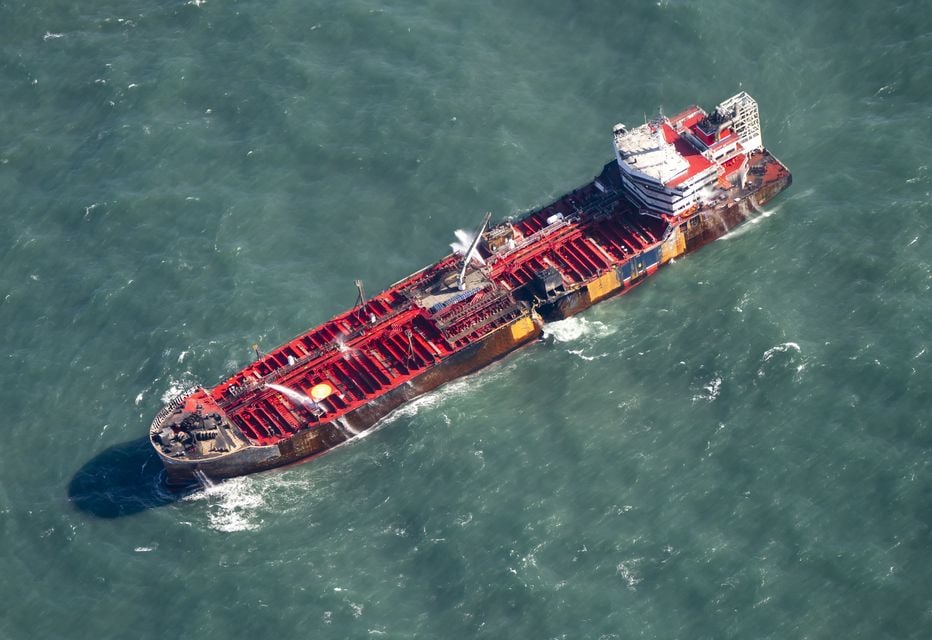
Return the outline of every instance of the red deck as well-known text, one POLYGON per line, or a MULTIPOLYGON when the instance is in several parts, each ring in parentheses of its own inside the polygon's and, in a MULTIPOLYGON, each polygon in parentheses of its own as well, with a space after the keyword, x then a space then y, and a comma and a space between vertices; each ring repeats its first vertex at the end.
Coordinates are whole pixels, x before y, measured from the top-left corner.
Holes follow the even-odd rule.
POLYGON ((658 242, 664 225, 660 220, 638 215, 625 200, 601 193, 592 183, 514 223, 516 247, 505 254, 496 254, 484 271, 495 286, 481 290, 465 300, 432 313, 415 302, 419 287, 460 264, 461 258, 450 255, 436 264, 405 279, 356 308, 342 314, 295 338, 210 390, 211 397, 254 444, 272 444, 300 429, 334 420, 424 372, 440 360, 478 340, 514 318, 514 308, 503 295, 531 282, 537 272, 552 266, 562 274, 567 287, 582 284, 658 242), (295 402, 265 384, 279 384, 306 395, 319 383, 328 383, 336 392, 316 404, 295 402), (547 219, 562 213, 564 220, 548 226, 547 219), (592 214, 576 219, 582 211, 592 214))
MULTIPOLYGON (((213 400, 253 444, 270 445, 303 429, 335 421, 410 380, 522 315, 522 307, 516 304, 513 292, 534 282, 538 273, 553 268, 561 275, 567 292, 584 285, 660 242, 668 221, 640 214, 620 193, 620 176, 607 168, 597 180, 609 190, 605 193, 593 182, 512 223, 513 243, 486 257, 477 286, 457 295, 448 292, 437 304, 436 284, 462 264, 462 258, 451 255, 401 281, 364 303, 297 337, 254 362, 208 392, 213 400), (324 382, 334 393, 315 403, 295 401, 267 385, 280 385, 309 397, 314 387, 324 382)), ((774 161, 763 168, 765 180, 777 180, 782 165, 774 161)), ((742 164, 726 162, 726 171, 736 172, 742 164)), ((531 289, 524 289, 525 301, 531 289)))
POLYGON ((622 126, 614 130, 616 153, 632 161, 609 162, 596 180, 517 220, 487 227, 491 213, 484 220, 479 240, 469 249, 484 259, 463 268, 463 257, 452 254, 396 283, 374 297, 361 303, 262 356, 210 390, 199 387, 168 402, 153 421, 149 435, 166 468, 170 483, 181 484, 197 477, 223 478, 282 465, 321 454, 369 428, 401 404, 446 382, 475 370, 540 337, 542 322, 568 317, 609 296, 629 290, 663 264, 707 244, 747 218, 746 197, 763 204, 792 181, 787 169, 762 148, 747 152, 741 144, 760 144, 756 102, 743 92, 721 104, 703 127, 717 126, 710 135, 698 130, 706 112, 693 106, 670 120, 659 117, 630 132, 622 126), (642 156, 644 170, 664 177, 661 190, 654 177, 629 170, 642 156), (718 174, 717 191, 699 194, 699 184, 711 184, 718 174), (644 195, 660 189, 662 196, 644 195), (658 132, 667 144, 658 145, 658 132))
MULTIPOLYGON (((584 224, 569 224, 547 235, 538 242, 533 242, 509 255, 507 260, 497 261, 491 276, 498 282, 514 289, 529 282, 537 272, 548 267, 556 267, 569 285, 580 284, 593 278, 610 266, 621 263, 659 240, 662 225, 654 219, 636 215, 634 209, 623 200, 603 208, 602 214, 628 213, 627 217, 602 215, 600 220, 588 219, 584 224)), ((531 238, 545 228, 547 219, 557 214, 569 217, 575 213, 576 199, 568 197, 521 220, 514 227, 526 238, 531 238)), ((591 185, 576 195, 579 199, 595 200, 587 209, 598 208, 597 191, 591 185)))

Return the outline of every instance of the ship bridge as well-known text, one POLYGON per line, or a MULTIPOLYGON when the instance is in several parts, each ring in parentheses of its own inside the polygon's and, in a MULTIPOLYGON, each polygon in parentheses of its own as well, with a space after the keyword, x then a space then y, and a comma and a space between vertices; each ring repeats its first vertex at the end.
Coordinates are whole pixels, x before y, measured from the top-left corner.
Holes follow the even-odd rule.
POLYGON ((715 189, 729 189, 734 182, 743 182, 748 154, 762 147, 757 103, 744 91, 718 105, 710 115, 696 105, 669 119, 661 115, 631 130, 620 124, 614 127, 613 136, 616 157, 626 192, 641 206, 644 213, 657 216, 667 215, 676 216, 684 215, 715 196, 715 189))

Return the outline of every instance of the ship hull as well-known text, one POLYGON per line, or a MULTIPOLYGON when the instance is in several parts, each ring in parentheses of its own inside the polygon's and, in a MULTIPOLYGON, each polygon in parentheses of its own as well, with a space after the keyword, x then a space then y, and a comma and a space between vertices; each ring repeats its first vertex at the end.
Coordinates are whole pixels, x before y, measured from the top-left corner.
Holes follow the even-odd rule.
MULTIPOLYGON (((198 477, 216 480, 249 474, 313 459, 373 428, 379 421, 404 404, 451 381, 477 371, 540 337, 544 323, 569 318, 608 298, 623 294, 642 283, 663 265, 659 262, 625 281, 622 273, 616 272, 613 278, 603 278, 599 286, 582 287, 540 307, 539 312, 527 315, 497 330, 482 340, 449 357, 427 371, 344 416, 339 420, 314 429, 305 429, 275 445, 247 447, 230 455, 203 461, 179 461, 161 455, 166 471, 166 481, 169 486, 186 486, 198 481, 198 477)), ((685 253, 691 253, 729 232, 753 215, 756 209, 762 206, 790 184, 792 178, 788 174, 729 207, 722 209, 692 225, 684 221, 685 253)))
MULTIPOLYGON (((744 187, 733 189, 728 197, 714 206, 702 208, 670 225, 664 236, 636 253, 610 265, 567 291, 559 290, 542 298, 517 300, 510 309, 517 315, 484 336, 443 356, 431 355, 433 362, 417 375, 411 374, 400 384, 372 395, 367 401, 328 421, 307 425, 273 443, 249 442, 227 453, 195 459, 173 457, 155 447, 166 469, 166 484, 172 487, 186 486, 205 479, 216 480, 249 474, 312 459, 337 447, 372 428, 398 407, 450 381, 475 372, 540 337, 545 323, 572 317, 600 301, 628 292, 642 283, 662 266, 675 258, 697 250, 732 230, 750 217, 777 194, 790 185, 792 178, 786 168, 764 150, 756 158, 759 177, 744 187)), ((597 179, 582 189, 597 188, 604 192, 603 183, 615 188, 616 168, 610 162, 597 179)), ((169 406, 155 421, 152 433, 157 433, 163 422, 170 419, 168 410, 181 411, 178 406, 169 406)), ((575 197, 575 191, 564 198, 575 197)))
MULTIPOLYGON (((793 178, 788 174, 775 180, 731 206, 696 216, 693 220, 681 223, 685 247, 677 256, 691 253, 720 238, 743 223, 780 192, 790 186, 793 178)), ((614 279, 609 278, 609 285, 583 287, 541 307, 540 312, 546 322, 558 321, 571 317, 608 298, 626 293, 643 282, 669 261, 661 257, 656 264, 647 267, 640 273, 624 279, 622 269, 617 268, 614 279)))

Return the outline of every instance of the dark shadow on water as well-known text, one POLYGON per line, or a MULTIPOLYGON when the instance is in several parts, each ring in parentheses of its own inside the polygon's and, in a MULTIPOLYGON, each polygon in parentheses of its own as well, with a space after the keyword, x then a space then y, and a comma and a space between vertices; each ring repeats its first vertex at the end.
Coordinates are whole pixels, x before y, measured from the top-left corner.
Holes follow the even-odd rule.
POLYGON ((69 500, 80 510, 101 518, 118 518, 174 503, 191 491, 170 491, 163 482, 163 468, 147 439, 143 437, 138 439, 110 447, 87 462, 73 476, 68 487, 69 500))

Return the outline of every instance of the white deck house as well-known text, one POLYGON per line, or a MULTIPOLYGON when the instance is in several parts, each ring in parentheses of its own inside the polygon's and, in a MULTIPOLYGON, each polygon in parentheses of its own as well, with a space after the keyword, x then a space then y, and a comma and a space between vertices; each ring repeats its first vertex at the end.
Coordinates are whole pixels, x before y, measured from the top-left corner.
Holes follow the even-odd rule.
POLYGON ((630 131, 621 123, 614 127, 614 148, 625 188, 646 214, 656 216, 678 216, 691 211, 703 201, 714 197, 715 191, 743 182, 747 165, 747 154, 762 147, 762 142, 757 104, 745 91, 723 102, 710 114, 695 105, 670 119, 661 115, 630 131))

